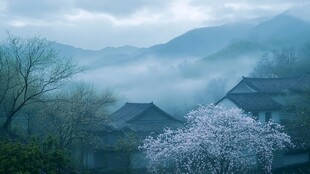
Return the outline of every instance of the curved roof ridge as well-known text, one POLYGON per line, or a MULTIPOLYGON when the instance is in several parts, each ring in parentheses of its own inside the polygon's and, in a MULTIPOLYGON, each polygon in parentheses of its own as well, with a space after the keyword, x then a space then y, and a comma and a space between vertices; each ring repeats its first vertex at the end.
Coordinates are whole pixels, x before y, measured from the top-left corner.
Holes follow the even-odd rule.
POLYGON ((157 106, 152 102, 148 103, 132 103, 126 102, 126 104, 124 105, 119 109, 110 115, 109 114, 110 123, 108 124, 112 125, 112 127, 120 129, 126 127, 127 123, 128 122, 134 120, 139 117, 150 109, 153 108, 157 110, 159 112, 163 114, 167 117, 176 121, 182 121, 180 120, 179 120, 175 117, 169 114, 157 106))
POLYGON ((258 91, 260 91, 268 93, 280 93, 284 91, 282 90, 287 90, 294 86, 301 78, 303 76, 294 76, 296 77, 292 77, 274 78, 259 78, 243 77, 243 81, 248 85, 254 88, 258 89, 258 91))
POLYGON ((297 78, 298 79, 304 76, 302 75, 303 76, 299 76, 285 77, 277 77, 273 78, 265 77, 246 77, 242 76, 243 79, 248 80, 246 79, 261 80, 280 80, 289 79, 293 79, 297 78))
POLYGON ((239 93, 227 93, 227 95, 262 95, 271 96, 267 94, 268 93, 262 92, 254 92, 248 93, 250 92, 243 92, 239 93))
POLYGON ((244 76, 243 79, 243 80, 246 84, 247 85, 256 90, 260 92, 261 92, 261 89, 260 89, 249 81, 248 82, 248 78, 247 80, 244 76))
POLYGON ((145 103, 131 102, 127 102, 124 104, 153 104, 153 102, 145 103))

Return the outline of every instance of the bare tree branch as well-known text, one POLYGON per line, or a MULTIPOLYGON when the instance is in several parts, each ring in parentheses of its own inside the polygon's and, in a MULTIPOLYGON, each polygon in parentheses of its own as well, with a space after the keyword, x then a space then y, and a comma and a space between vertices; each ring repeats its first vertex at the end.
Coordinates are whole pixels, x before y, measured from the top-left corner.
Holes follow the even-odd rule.
POLYGON ((8 37, 1 46, 0 53, 1 62, 0 79, 3 84, 0 89, 0 106, 3 110, 0 115, 6 115, 6 119, 3 125, 4 130, 8 130, 11 124, 13 117, 26 106, 31 105, 40 101, 44 101, 44 95, 57 89, 72 76, 81 71, 80 67, 70 59, 58 56, 54 49, 51 47, 51 43, 45 39, 38 37, 29 38, 25 39, 8 34, 8 37), (7 61, 7 64, 2 63, 7 61))

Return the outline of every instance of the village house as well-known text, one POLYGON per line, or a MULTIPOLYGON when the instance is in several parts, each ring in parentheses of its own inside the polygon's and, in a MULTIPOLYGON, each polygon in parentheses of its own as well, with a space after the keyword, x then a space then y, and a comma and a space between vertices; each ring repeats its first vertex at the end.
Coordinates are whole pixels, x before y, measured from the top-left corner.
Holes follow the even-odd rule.
MULTIPOLYGON (((220 100, 215 104, 222 104, 229 108, 236 107, 241 109, 254 118, 264 123, 271 120, 278 123, 284 123, 288 120, 296 120, 299 116, 293 112, 288 112, 285 108, 291 104, 310 87, 310 74, 306 74, 298 77, 278 78, 256 78, 242 77, 242 80, 234 87, 220 100)), ((274 160, 273 169, 309 163, 309 150, 292 150, 284 153, 277 153, 274 160)))
POLYGON ((148 135, 161 133, 166 128, 175 128, 183 124, 183 122, 177 118, 169 114, 161 109, 152 102, 150 103, 127 103, 118 110, 110 115, 106 124, 102 126, 102 129, 93 132, 98 136, 97 141, 99 142, 93 150, 88 156, 87 165, 94 173, 142 173, 146 172, 146 168, 147 162, 143 153, 137 148, 148 135))
MULTIPOLYGON (((100 129, 94 130, 92 134, 96 135, 96 145, 89 151, 84 164, 95 173, 145 173, 147 162, 144 154, 137 148, 147 136, 161 133, 167 127, 174 129, 182 125, 183 121, 167 113, 151 102, 152 103, 127 103, 118 110, 110 115, 107 122, 102 125, 100 129)), ((294 99, 303 94, 303 92, 310 84, 310 74, 297 77, 281 78, 253 78, 243 77, 241 81, 234 87, 219 101, 215 104, 222 104, 228 107, 237 107, 243 110, 248 114, 263 123, 272 120, 279 123, 283 123, 287 120, 294 120, 298 115, 284 111, 285 106, 289 105, 294 99)), ((276 153, 273 165, 274 169, 280 169, 292 166, 302 166, 304 164, 309 164, 309 151, 301 150, 296 151, 289 151, 276 153)))

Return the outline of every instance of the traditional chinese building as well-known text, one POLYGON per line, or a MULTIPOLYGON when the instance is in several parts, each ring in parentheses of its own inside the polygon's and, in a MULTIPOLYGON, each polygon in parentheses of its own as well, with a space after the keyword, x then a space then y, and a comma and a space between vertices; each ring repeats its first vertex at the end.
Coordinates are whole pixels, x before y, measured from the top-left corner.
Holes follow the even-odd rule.
MULTIPOLYGON (((289 120, 295 120, 300 116, 293 110, 286 109, 307 91, 310 86, 310 74, 306 74, 298 77, 280 78, 253 78, 243 77, 241 81, 235 86, 219 101, 215 104, 222 104, 228 108, 237 107, 243 110, 251 116, 264 123, 271 120, 275 122, 283 124, 289 120)), ((283 168, 294 165, 299 165, 309 163, 309 149, 305 149, 303 150, 300 149, 296 150, 292 150, 288 152, 276 154, 273 168, 283 168)), ((294 130, 293 130, 291 135, 293 140, 294 130)), ((305 132, 309 132, 309 127, 305 132)), ((300 129, 304 129, 302 126, 300 129)))
POLYGON ((103 125, 101 130, 94 131, 98 138, 98 143, 88 158, 87 163, 88 167, 97 173, 144 173, 146 170, 147 161, 144 154, 138 150, 138 147, 148 135, 161 133, 166 128, 175 128, 183 124, 183 122, 177 118, 169 114, 161 109, 153 103, 127 103, 118 110, 109 116, 107 122, 103 125))

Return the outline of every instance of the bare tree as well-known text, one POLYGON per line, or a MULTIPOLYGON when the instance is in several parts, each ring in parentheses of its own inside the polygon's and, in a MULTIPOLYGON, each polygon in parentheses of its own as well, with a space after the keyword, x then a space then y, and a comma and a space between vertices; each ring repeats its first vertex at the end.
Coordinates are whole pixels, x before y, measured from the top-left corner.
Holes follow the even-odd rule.
POLYGON ((41 122, 42 131, 47 131, 43 134, 48 135, 53 134, 59 140, 59 144, 63 147, 68 148, 72 143, 78 140, 83 141, 88 135, 88 130, 95 130, 100 127, 105 120, 108 112, 107 107, 113 104, 117 101, 117 97, 111 90, 107 90, 101 91, 93 87, 86 84, 81 84, 70 90, 72 92, 63 92, 54 97, 57 99, 52 102, 46 103, 42 111, 41 115, 43 115, 41 122))
POLYGON ((87 84, 81 84, 70 89, 70 91, 64 91, 54 96, 54 100, 45 104, 40 113, 40 117, 34 122, 38 123, 37 132, 42 136, 51 136, 56 138, 61 148, 64 148, 68 150, 73 154, 72 158, 78 162, 81 170, 83 169, 83 160, 87 159, 88 150, 98 146, 98 137, 92 132, 100 130, 105 122, 108 114, 108 107, 116 102, 118 98, 112 90, 99 90, 87 84))
POLYGON ((300 53, 301 56, 298 71, 301 73, 299 74, 309 73, 310 71, 309 72, 310 62, 310 43, 308 43, 303 46, 302 47, 300 53))
POLYGON ((16 115, 16 114, 27 106, 32 104, 45 101, 44 96, 46 94, 57 89, 65 82, 75 74, 82 70, 71 59, 59 56, 52 47, 51 42, 39 37, 27 38, 26 39, 14 36, 9 34, 7 39, 3 41, 0 47, 0 79, 1 83, 0 90, 0 104, 1 116, 4 117, 3 129, 9 130, 13 119, 16 115))
POLYGON ((252 71, 252 76, 257 77, 285 77, 295 75, 294 73, 296 73, 296 69, 298 68, 298 58, 295 49, 289 48, 284 48, 280 50, 273 50, 270 55, 267 53, 263 55, 261 59, 259 59, 255 68, 253 72, 252 71))
POLYGON ((203 102, 208 104, 216 102, 221 99, 225 95, 227 91, 226 87, 227 85, 227 81, 225 79, 221 78, 214 78, 210 80, 206 86, 203 102))

